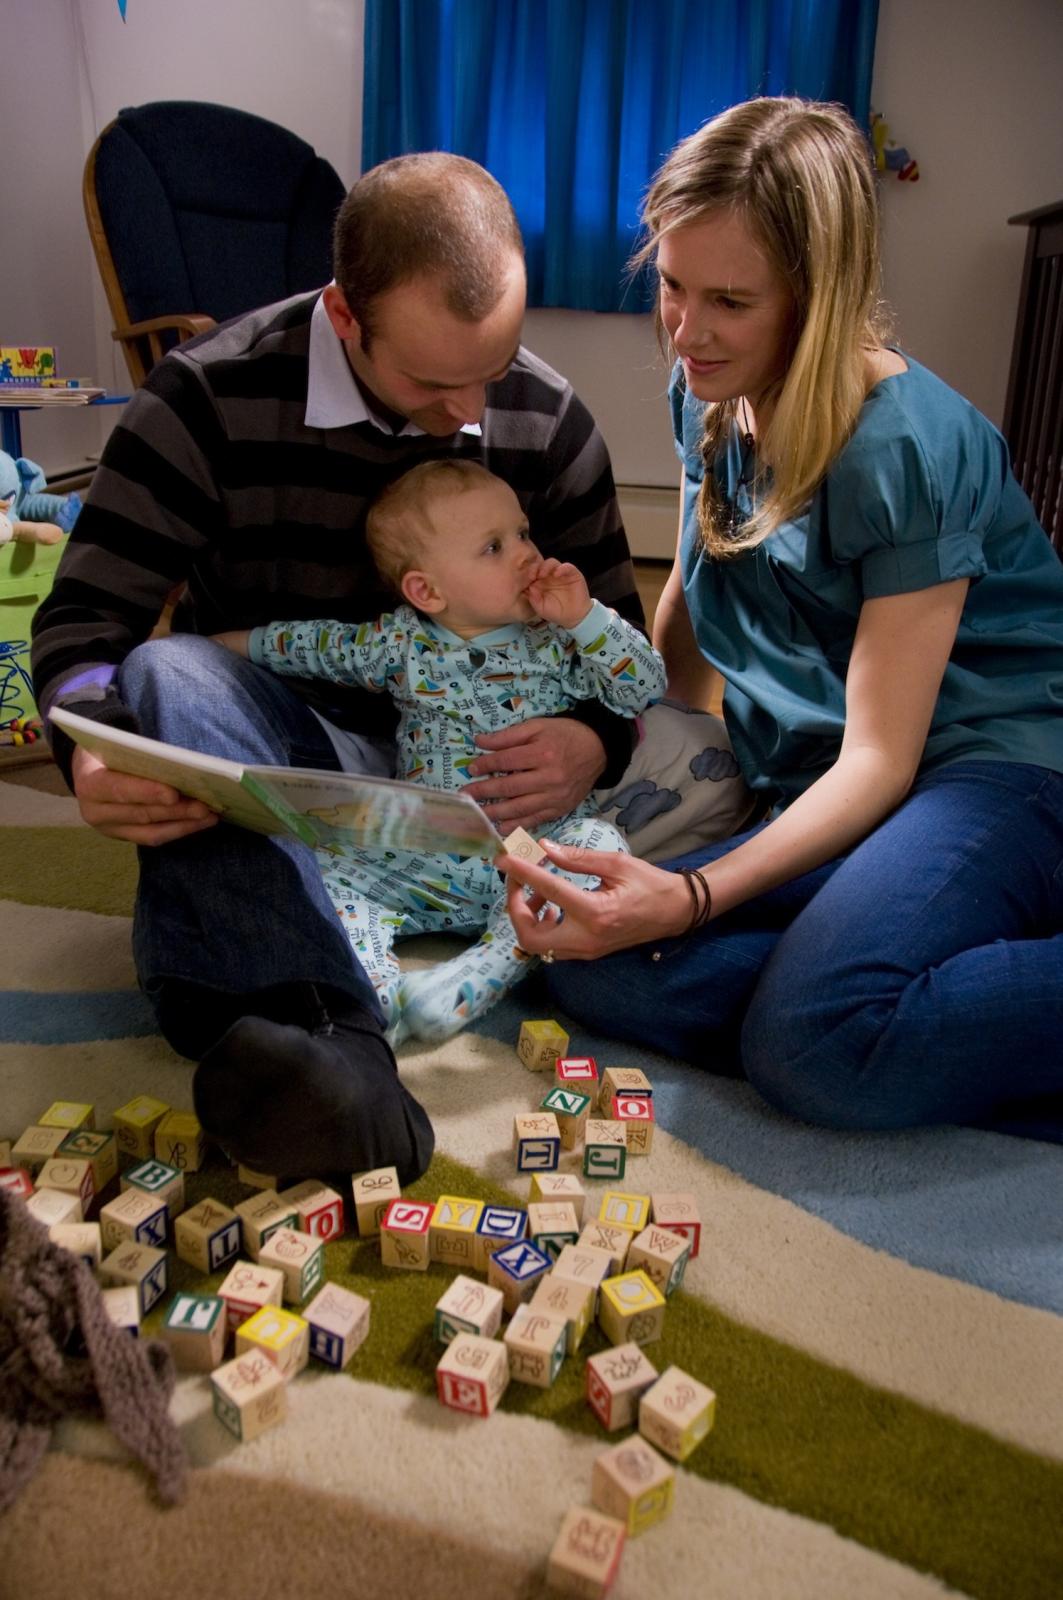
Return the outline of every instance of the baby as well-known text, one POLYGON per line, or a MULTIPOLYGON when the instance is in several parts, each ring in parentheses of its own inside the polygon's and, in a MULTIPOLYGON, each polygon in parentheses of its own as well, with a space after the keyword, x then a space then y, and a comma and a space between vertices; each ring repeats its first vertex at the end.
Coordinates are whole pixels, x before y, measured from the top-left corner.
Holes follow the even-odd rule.
MULTIPOLYGON (((440 789, 464 788, 470 763, 482 754, 474 737, 532 717, 564 712, 578 700, 599 697, 616 712, 633 718, 665 694, 665 670, 660 657, 638 630, 591 596, 576 566, 539 556, 515 493, 476 462, 448 459, 421 463, 386 489, 370 510, 365 534, 374 562, 405 603, 370 623, 276 622, 251 631, 217 634, 217 641, 277 673, 324 677, 392 695, 399 709, 398 777, 440 789)), ((341 858, 319 852, 324 879, 359 961, 375 986, 393 1045, 410 1035, 425 1040, 445 1040, 487 1009, 534 965, 515 940, 500 876, 487 858, 353 848, 341 858), (403 973, 392 950, 396 936, 439 931, 479 934, 478 940, 457 956, 428 970, 403 973)), ((563 818, 535 831, 560 843, 614 851, 629 848, 617 829, 597 815, 589 798, 563 818)), ((574 879, 591 888, 597 879, 574 879)))

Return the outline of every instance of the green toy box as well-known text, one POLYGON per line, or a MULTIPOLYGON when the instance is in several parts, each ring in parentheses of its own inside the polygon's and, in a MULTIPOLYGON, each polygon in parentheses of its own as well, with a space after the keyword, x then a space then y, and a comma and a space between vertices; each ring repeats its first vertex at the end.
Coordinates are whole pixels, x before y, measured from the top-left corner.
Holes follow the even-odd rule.
POLYGON ((49 593, 66 540, 50 545, 41 545, 12 540, 0 546, 0 725, 5 725, 15 718, 33 717, 37 714, 30 673, 30 624, 36 608, 49 593))

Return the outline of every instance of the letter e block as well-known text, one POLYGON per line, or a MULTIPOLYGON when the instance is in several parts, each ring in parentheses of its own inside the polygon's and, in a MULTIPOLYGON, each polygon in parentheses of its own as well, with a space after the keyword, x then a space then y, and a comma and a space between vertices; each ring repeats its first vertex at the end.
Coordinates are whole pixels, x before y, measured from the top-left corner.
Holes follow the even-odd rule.
POLYGON ((473 1415, 487 1417, 493 1412, 509 1382, 510 1375, 507 1354, 502 1342, 460 1332, 448 1345, 436 1368, 437 1391, 440 1402, 445 1406, 473 1415))

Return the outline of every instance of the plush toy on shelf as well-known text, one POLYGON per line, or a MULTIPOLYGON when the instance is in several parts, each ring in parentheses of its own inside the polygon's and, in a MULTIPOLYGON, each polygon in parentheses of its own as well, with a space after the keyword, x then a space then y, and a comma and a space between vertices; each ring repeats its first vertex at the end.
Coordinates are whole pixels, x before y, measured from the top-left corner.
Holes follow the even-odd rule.
POLYGON ((919 168, 916 160, 905 147, 897 145, 890 137, 889 126, 880 113, 872 111, 870 118, 871 140, 875 166, 880 173, 893 172, 900 181, 916 182, 919 178, 919 168))
POLYGON ((58 542, 72 527, 81 508, 81 500, 77 494, 57 495, 45 492, 46 480, 42 469, 35 463, 23 457, 15 458, 0 450, 0 545, 13 540, 50 545, 58 542))

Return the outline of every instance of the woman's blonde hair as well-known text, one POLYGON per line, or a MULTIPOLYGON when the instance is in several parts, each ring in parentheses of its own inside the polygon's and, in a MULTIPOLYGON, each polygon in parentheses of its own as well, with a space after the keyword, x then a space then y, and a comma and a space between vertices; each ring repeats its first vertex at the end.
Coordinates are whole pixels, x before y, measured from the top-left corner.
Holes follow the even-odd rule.
POLYGON ((785 98, 759 98, 731 107, 677 145, 654 178, 642 211, 650 237, 635 258, 636 269, 654 258, 660 236, 725 211, 740 216, 790 290, 794 305, 787 370, 769 399, 767 423, 760 435, 753 515, 735 535, 712 468, 736 421, 736 401, 722 402, 707 408, 703 446, 705 473, 697 508, 701 538, 713 556, 731 555, 759 544, 782 522, 800 513, 852 431, 866 393, 864 354, 886 336, 887 320, 881 305, 878 206, 870 148, 849 114, 839 106, 785 98))

